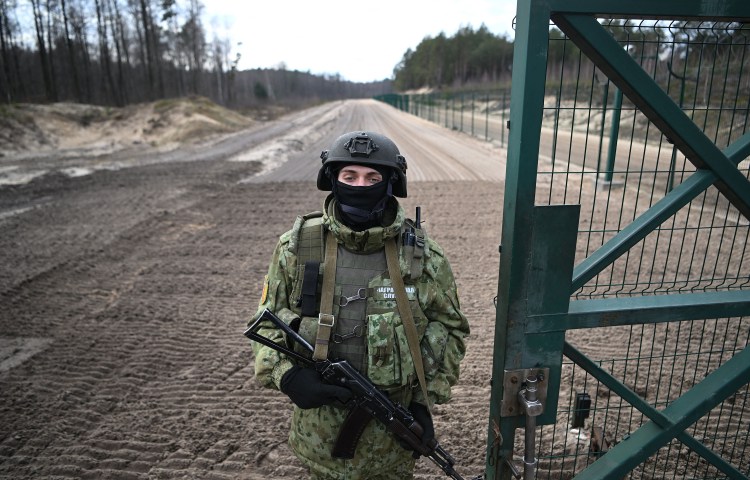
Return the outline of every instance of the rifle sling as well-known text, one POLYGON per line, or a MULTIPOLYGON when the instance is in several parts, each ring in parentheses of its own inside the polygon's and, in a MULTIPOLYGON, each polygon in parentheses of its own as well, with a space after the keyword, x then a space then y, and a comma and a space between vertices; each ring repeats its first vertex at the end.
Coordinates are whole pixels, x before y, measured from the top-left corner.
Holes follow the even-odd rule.
POLYGON ((428 410, 432 412, 432 405, 427 390, 423 364, 418 334, 409 303, 400 269, 396 241, 392 238, 385 242, 385 251, 389 275, 394 291, 396 298, 398 311, 399 311, 406 335, 415 369, 428 410))
POLYGON ((354 458, 355 453, 358 442, 366 427, 373 417, 361 406, 355 406, 348 414, 338 434, 331 453, 333 458, 344 459, 350 459, 354 458))

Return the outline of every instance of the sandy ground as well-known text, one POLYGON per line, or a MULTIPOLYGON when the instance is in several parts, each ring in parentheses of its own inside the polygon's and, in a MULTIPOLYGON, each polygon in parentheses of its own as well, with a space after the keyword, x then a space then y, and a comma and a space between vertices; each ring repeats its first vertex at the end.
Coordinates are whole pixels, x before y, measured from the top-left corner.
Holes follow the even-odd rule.
MULTIPOLYGON (((47 112, 34 129, 18 130, 15 143, 0 142, 0 381, 0 479, 65 478, 126 479, 167 478, 231 479, 303 479, 306 474, 286 444, 291 404, 283 394, 260 388, 253 377, 251 348, 242 331, 257 305, 269 258, 278 236, 291 226, 296 215, 319 209, 325 195, 314 187, 320 152, 342 132, 360 129, 378 130, 394 139, 408 160, 409 196, 403 203, 408 213, 421 206, 424 225, 447 252, 456 275, 462 306, 471 323, 467 354, 451 403, 437 407, 436 427, 441 444, 457 459, 456 469, 467 478, 484 471, 498 266, 505 151, 496 145, 432 124, 372 100, 331 103, 263 122, 234 118, 226 122, 204 105, 151 106, 132 112, 75 113, 64 107, 65 126, 46 131, 47 112), (160 134, 147 127, 156 123, 160 134)), ((595 359, 619 359, 603 364, 648 401, 663 406, 666 398, 674 399, 747 343, 747 320, 689 323, 569 332, 568 341, 595 359), (655 363, 660 352, 675 363, 655 363), (650 359, 633 368, 632 356, 650 359)), ((541 440, 561 456, 540 462, 547 478, 569 478, 590 460, 588 432, 567 429, 566 404, 575 391, 587 389, 615 422, 594 411, 588 425, 606 426, 609 443, 618 441, 643 420, 585 375, 564 366, 565 391, 561 392, 558 426, 541 428, 541 440)), ((743 456, 750 420, 746 385, 727 400, 716 415, 703 418, 690 432, 747 469, 749 460, 743 456)), ((687 478, 704 478, 700 459, 679 445, 646 466, 637 478, 659 478, 675 472, 687 478)), ((417 479, 445 478, 432 463, 419 461, 417 479)), ((580 181, 580 197, 590 204, 590 196, 609 194, 580 181)), ((639 202, 623 201, 616 204, 629 211, 639 202)), ((559 189, 551 184, 545 187, 558 202, 559 189)))
MULTIPOLYGON (((285 445, 291 405, 283 394, 259 388, 253 376, 251 348, 242 332, 259 299, 262 281, 276 238, 293 224, 295 215, 320 208, 324 196, 311 181, 319 165, 319 152, 341 132, 368 127, 392 136, 409 160, 409 197, 404 203, 408 213, 420 204, 426 229, 443 245, 452 260, 464 308, 472 323, 468 355, 452 403, 438 408, 436 422, 441 444, 457 458, 457 469, 467 477, 483 471, 488 405, 494 294, 497 280, 503 153, 498 147, 449 131, 369 100, 329 104, 175 149, 142 143, 104 152, 79 146, 57 153, 52 149, 5 150, 0 158, 0 172, 15 172, 0 187, 0 400, 0 478, 202 478, 304 478, 304 471, 285 445)), ((419 461, 418 478, 443 478, 433 464, 419 461)))

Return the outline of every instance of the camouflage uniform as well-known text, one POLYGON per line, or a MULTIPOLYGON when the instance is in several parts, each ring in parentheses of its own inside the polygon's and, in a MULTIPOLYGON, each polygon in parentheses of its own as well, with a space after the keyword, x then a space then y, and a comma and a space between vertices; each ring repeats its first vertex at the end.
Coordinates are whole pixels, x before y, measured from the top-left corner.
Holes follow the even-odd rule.
MULTIPOLYGON (((400 319, 385 265, 383 246, 386 239, 399 237, 405 221, 403 209, 393 197, 389 206, 391 222, 384 227, 376 227, 360 232, 353 231, 335 218, 335 200, 330 195, 325 202, 322 225, 333 233, 338 242, 339 253, 354 252, 356 256, 381 255, 383 270, 368 281, 368 297, 366 302, 358 302, 363 318, 365 358, 360 362, 356 356, 347 359, 396 401, 407 406, 412 400, 427 405, 415 375, 410 352, 400 319)), ((432 403, 445 403, 451 398, 451 386, 458 381, 459 365, 465 353, 464 337, 469 333, 468 319, 461 313, 452 270, 439 245, 426 236, 420 275, 414 280, 408 274, 412 259, 404 258, 404 248, 400 246, 400 265, 414 319, 420 338, 428 394, 432 403)), ((371 420, 359 441, 354 458, 350 460, 331 458, 331 448, 348 411, 344 408, 329 406, 303 410, 295 406, 289 441, 294 452, 310 469, 313 478, 330 479, 405 479, 413 477, 414 460, 378 422, 371 420)), ((287 323, 301 316, 297 301, 297 257, 288 248, 295 232, 289 231, 281 236, 273 254, 258 312, 252 321, 267 307, 287 323)), ((256 378, 266 387, 279 389, 282 375, 291 368, 292 362, 285 356, 268 347, 253 342, 256 378)), ((312 341, 317 319, 302 318, 300 333, 312 341)), ((284 342, 282 332, 270 326, 258 332, 278 342, 284 342)), ((348 351, 335 351, 341 347, 333 343, 329 358, 347 357, 348 351)), ((334 301, 334 315, 344 318, 344 308, 334 301)), ((337 290, 347 287, 338 285, 341 266, 337 261, 337 290)), ((344 298, 352 293, 341 291, 335 298, 344 298)))

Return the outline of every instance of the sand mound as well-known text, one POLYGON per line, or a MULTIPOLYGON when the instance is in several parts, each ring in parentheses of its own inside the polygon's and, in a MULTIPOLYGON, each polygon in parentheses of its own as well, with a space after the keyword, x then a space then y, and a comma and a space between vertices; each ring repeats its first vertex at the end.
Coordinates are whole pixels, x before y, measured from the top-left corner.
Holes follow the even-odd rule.
POLYGON ((164 150, 169 150, 181 144, 205 141, 214 136, 229 133, 253 125, 255 120, 220 106, 203 97, 187 97, 178 99, 170 99, 118 108, 69 103, 39 104, 16 104, 0 108, 0 153, 4 155, 43 153, 53 151, 85 149, 91 153, 106 153, 138 145, 147 145, 164 150))

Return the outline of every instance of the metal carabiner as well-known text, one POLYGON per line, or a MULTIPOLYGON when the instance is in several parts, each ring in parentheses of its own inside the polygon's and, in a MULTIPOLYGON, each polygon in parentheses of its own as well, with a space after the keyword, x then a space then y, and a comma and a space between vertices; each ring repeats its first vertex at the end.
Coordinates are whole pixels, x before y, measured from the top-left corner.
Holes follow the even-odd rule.
POLYGON ((362 336, 363 328, 362 324, 356 324, 350 333, 342 335, 340 334, 333 334, 333 342, 339 344, 351 338, 360 337, 362 336))
POLYGON ((363 300, 367 298, 366 296, 367 288, 359 288, 354 296, 348 297, 341 295, 339 301, 339 307, 343 307, 348 305, 351 302, 359 300, 363 300))

